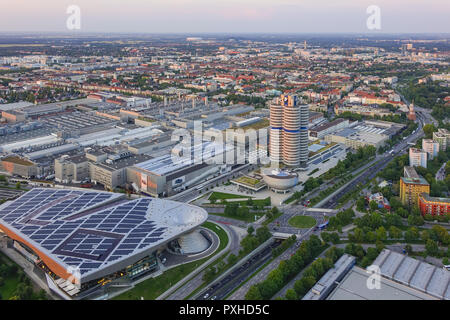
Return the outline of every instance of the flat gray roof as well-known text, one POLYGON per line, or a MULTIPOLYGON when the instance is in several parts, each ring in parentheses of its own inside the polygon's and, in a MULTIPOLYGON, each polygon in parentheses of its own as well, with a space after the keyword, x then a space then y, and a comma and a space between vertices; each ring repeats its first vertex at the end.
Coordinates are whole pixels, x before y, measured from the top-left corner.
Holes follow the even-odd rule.
POLYGON ((450 281, 450 272, 429 264, 396 252, 384 249, 373 263, 373 265, 380 267, 381 275, 384 277, 392 279, 412 288, 434 296, 434 297, 442 299, 450 299, 449 291, 450 281))
POLYGON ((332 293, 328 296, 327 300, 435 300, 436 298, 423 292, 414 289, 383 277, 381 279, 380 289, 369 289, 367 286, 368 277, 372 274, 367 273, 364 269, 358 267, 354 267, 340 283, 332 293))

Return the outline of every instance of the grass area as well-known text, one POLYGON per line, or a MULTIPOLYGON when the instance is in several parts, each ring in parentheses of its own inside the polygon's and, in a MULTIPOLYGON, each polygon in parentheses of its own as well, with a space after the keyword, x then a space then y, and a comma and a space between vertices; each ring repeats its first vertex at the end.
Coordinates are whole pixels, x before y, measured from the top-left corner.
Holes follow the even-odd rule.
MULTIPOLYGON (((16 289, 20 281, 17 275, 13 276, 15 277, 4 278, 4 282, 3 286, 0 286, 0 294, 3 300, 7 300, 13 296, 16 289)), ((8 265, 15 264, 8 257, 1 253, 0 254, 0 265, 8 265)))
POLYGON ((250 206, 247 202, 247 200, 243 201, 234 201, 231 203, 237 203, 241 206, 245 205, 249 207, 251 207, 255 205, 258 206, 269 206, 272 204, 267 204, 268 201, 267 198, 265 199, 259 199, 253 200, 253 198, 250 206))
POLYGON ((245 222, 253 222, 255 221, 255 217, 256 215, 258 220, 260 218, 265 214, 261 213, 250 213, 249 215, 243 216, 234 216, 228 215, 221 213, 213 213, 214 216, 217 216, 229 218, 245 222))
POLYGON ((316 221, 313 217, 307 216, 295 216, 288 220, 289 225, 290 225, 296 228, 310 228, 315 226, 317 222, 316 221))
POLYGON ((154 300, 174 285, 222 250, 227 246, 229 240, 225 231, 219 226, 210 222, 205 222, 202 226, 215 232, 218 236, 220 240, 220 243, 218 248, 214 254, 205 258, 178 266, 168 270, 158 277, 148 279, 138 284, 130 290, 114 298, 113 300, 140 300, 142 296, 146 300, 154 300))
POLYGON ((220 251, 226 247, 228 243, 229 240, 227 234, 224 230, 224 229, 217 225, 217 224, 207 221, 202 226, 209 229, 213 231, 218 235, 220 242, 218 249, 216 252, 216 253, 220 251))
POLYGON ((239 183, 245 184, 247 185, 254 186, 260 183, 261 181, 257 179, 246 176, 242 176, 234 180, 235 181, 239 183))
POLYGON ((265 118, 262 119, 262 120, 252 124, 245 126, 240 129, 244 129, 242 130, 246 131, 250 129, 257 130, 268 127, 270 124, 270 123, 269 119, 265 118))
POLYGON ((253 198, 250 196, 239 195, 226 193, 219 192, 212 192, 208 199, 209 200, 214 199, 218 200, 229 199, 244 199, 253 198))

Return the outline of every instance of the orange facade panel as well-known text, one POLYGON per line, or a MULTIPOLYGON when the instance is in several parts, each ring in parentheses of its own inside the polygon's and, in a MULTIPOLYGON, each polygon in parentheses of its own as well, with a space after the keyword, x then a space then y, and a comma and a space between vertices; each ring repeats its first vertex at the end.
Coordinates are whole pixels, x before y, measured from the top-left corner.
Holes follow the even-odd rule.
POLYGON ((60 277, 67 280, 71 279, 74 284, 75 280, 72 274, 67 272, 66 268, 62 266, 55 261, 50 257, 38 249, 32 244, 2 224, 0 222, 0 229, 7 234, 8 237, 21 243, 25 245, 32 250, 33 250, 46 265, 54 273, 60 277))

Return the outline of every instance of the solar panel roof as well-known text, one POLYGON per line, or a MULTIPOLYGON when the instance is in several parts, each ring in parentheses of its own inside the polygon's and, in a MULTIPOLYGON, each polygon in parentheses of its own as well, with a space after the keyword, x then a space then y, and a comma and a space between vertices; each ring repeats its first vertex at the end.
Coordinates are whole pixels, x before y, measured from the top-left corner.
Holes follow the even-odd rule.
POLYGON ((70 270, 77 270, 82 278, 99 270, 156 246, 203 223, 207 217, 206 211, 197 207, 173 201, 149 198, 142 198, 130 201, 123 200, 123 195, 105 192, 70 190, 61 190, 37 188, 30 191, 14 201, 6 203, 0 207, 0 224, 11 230, 60 264, 70 270))

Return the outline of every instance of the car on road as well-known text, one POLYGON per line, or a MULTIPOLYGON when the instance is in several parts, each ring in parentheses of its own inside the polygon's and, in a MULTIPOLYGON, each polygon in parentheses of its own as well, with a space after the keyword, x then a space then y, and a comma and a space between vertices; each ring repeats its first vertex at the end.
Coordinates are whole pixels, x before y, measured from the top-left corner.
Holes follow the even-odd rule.
POLYGON ((209 297, 209 293, 206 293, 203 298, 206 299, 209 297))

